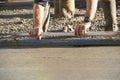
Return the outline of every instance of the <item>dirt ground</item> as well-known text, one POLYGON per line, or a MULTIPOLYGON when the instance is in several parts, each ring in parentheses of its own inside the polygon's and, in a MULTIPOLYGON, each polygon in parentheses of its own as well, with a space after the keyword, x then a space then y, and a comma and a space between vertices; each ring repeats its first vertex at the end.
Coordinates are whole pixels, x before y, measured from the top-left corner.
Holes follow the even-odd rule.
MULTIPOLYGON (((0 10, 0 33, 4 33, 2 34, 9 33, 20 33, 29 32, 32 27, 33 27, 32 14, 33 12, 32 5, 28 5, 30 6, 12 6, 4 7, 6 6, 2 7, 1 5, 0 10)), ((76 6, 75 13, 75 17, 71 19, 61 18, 54 18, 54 9, 52 5, 50 11, 51 16, 50 23, 48 31, 55 31, 53 30, 57 31, 62 30, 63 27, 70 25, 74 27, 78 24, 82 22, 84 17, 85 9, 84 7, 80 7, 83 5, 78 5, 80 6, 76 6)), ((91 30, 96 31, 100 31, 104 30, 104 26, 105 24, 103 10, 102 8, 98 8, 95 19, 94 20, 92 23, 91 30)), ((120 26, 120 9, 117 9, 118 22, 120 26)))

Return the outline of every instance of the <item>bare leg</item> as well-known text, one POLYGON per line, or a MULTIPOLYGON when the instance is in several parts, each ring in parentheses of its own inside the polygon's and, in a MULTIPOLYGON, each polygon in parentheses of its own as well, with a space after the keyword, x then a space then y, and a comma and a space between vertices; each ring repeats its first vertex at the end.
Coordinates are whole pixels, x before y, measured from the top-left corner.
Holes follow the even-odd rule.
POLYGON ((33 10, 33 28, 30 32, 30 36, 33 37, 38 38, 39 36, 43 31, 42 29, 43 25, 42 22, 43 24, 44 11, 44 6, 43 6, 39 4, 34 3, 33 10))
POLYGON ((102 1, 104 12, 106 23, 105 30, 108 31, 118 31, 119 30, 117 24, 116 10, 116 0, 102 0, 102 1))
POLYGON ((95 16, 95 12, 96 14, 98 0, 86 0, 86 9, 85 18, 84 22, 79 25, 77 25, 75 31, 75 35, 79 36, 83 35, 87 33, 87 29, 91 26, 91 19, 92 21, 95 16), (86 19, 87 17, 87 21, 86 19))

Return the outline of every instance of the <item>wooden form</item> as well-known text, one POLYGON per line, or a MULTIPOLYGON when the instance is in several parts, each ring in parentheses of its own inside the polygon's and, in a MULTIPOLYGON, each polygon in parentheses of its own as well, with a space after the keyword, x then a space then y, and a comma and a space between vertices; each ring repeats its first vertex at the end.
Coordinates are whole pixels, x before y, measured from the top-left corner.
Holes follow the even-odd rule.
MULTIPOLYGON (((42 37, 48 37, 46 38, 53 37, 76 37, 74 34, 74 32, 44 32, 42 35, 42 37)), ((120 35, 120 32, 104 31, 96 31, 98 32, 93 31, 89 31, 85 36, 94 36, 92 37, 97 36, 102 36, 106 37, 107 36, 109 37, 112 36, 110 37, 120 35)), ((4 38, 17 37, 30 37, 29 34, 30 33, 21 33, 17 34, 0 34, 1 37, 4 38)), ((83 37, 84 37, 84 36, 83 35, 83 37)))
MULTIPOLYGON (((74 34, 73 32, 69 33, 71 32, 68 33, 60 32, 45 32, 47 33, 43 33, 44 38, 45 36, 48 37, 60 37, 58 38, 49 38, 45 39, 45 38, 41 40, 33 39, 22 40, 6 41, 0 41, 0 47, 66 47, 81 46, 120 46, 120 39, 108 39, 92 38, 82 38, 76 37, 75 38, 74 34), (69 39, 68 37, 66 38, 63 37, 67 37, 65 36, 69 36, 69 39), (73 36, 74 36, 74 37, 70 37, 73 36)), ((86 35, 93 36, 113 36, 120 35, 120 32, 116 33, 109 31, 111 32, 105 32, 101 31, 103 32, 90 32, 86 35)), ((21 33, 23 34, 9 35, 6 37, 26 37, 30 35, 27 33, 21 33)))
MULTIPOLYGON (((111 36, 120 35, 120 32, 104 31, 96 31, 98 32, 93 31, 89 31, 85 36, 111 36)), ((71 36, 69 37, 75 36, 74 33, 75 32, 45 32, 41 35, 44 37, 60 37, 64 36, 63 37, 67 36, 71 36)), ((18 34, 13 35, 19 37, 22 36, 29 36, 29 33, 21 33, 19 34, 18 34)))

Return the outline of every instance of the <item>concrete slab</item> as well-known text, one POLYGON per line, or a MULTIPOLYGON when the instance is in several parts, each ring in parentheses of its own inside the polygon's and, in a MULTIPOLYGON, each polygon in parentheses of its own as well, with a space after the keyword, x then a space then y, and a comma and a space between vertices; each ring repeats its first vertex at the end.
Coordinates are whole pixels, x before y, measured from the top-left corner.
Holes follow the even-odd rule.
POLYGON ((22 48, 0 49, 0 80, 120 80, 120 48, 119 46, 117 47, 91 47, 65 48, 22 48))

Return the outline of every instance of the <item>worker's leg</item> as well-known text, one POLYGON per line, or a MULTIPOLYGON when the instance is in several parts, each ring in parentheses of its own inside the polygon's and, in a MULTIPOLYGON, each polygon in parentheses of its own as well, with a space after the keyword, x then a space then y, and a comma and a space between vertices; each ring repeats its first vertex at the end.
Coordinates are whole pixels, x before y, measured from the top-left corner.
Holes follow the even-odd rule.
POLYGON ((33 28, 30 32, 30 36, 33 37, 34 37, 38 38, 39 36, 43 31, 42 29, 43 25, 44 9, 46 2, 47 1, 40 0, 36 0, 34 1, 33 12, 33 28))
POLYGON ((106 22, 105 30, 108 31, 118 31, 119 30, 117 24, 116 10, 116 0, 102 0, 103 7, 104 11, 104 14, 106 22))
POLYGON ((88 30, 91 25, 91 22, 95 16, 95 15, 97 8, 98 0, 86 0, 86 12, 84 22, 79 25, 77 25, 75 31, 75 35, 80 36, 81 35, 85 35, 83 34, 87 33, 87 28, 88 30))
POLYGON ((62 16, 63 16, 67 18, 71 18, 74 17, 75 9, 75 0, 61 0, 59 1, 60 9, 60 13, 59 11, 61 17, 62 16))
POLYGON ((55 17, 59 17, 60 15, 60 0, 53 0, 54 2, 54 11, 55 17))

